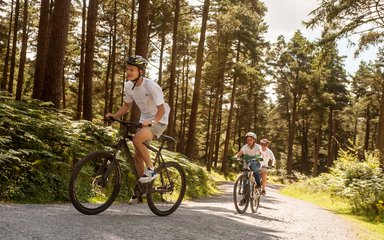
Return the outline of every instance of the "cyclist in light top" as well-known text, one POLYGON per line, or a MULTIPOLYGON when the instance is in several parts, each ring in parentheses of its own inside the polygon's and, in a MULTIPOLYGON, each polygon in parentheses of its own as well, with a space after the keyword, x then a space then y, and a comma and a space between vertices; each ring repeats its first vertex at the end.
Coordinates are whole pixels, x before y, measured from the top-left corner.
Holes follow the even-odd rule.
POLYGON ((260 145, 256 143, 256 138, 257 138, 256 134, 252 132, 249 132, 245 135, 246 139, 246 144, 242 146, 241 150, 234 156, 237 158, 242 157, 245 161, 249 163, 250 169, 253 171, 256 183, 257 183, 257 187, 259 188, 261 187, 260 180, 260 176, 259 172, 261 165, 257 158, 260 158, 261 154, 261 149, 260 145))
MULTIPOLYGON (((138 55, 132 56, 127 59, 126 76, 127 80, 124 85, 124 103, 115 114, 107 113, 105 117, 119 118, 130 110, 132 106, 132 102, 135 101, 141 113, 140 120, 144 127, 138 130, 133 139, 133 143, 136 151, 134 156, 136 169, 139 176, 141 176, 138 181, 145 183, 152 181, 158 176, 154 169, 149 152, 144 143, 151 140, 155 137, 160 137, 162 133, 166 130, 168 123, 168 117, 170 110, 169 106, 164 101, 164 96, 161 87, 155 82, 143 76, 147 64, 147 60, 141 56, 138 55), (144 162, 145 162, 147 168, 144 172, 144 162)), ((139 196, 133 195, 130 201, 131 204, 137 203, 139 196)))
POLYGON ((266 193, 265 189, 267 182, 268 166, 270 166, 274 167, 276 162, 275 156, 274 155, 272 151, 268 148, 268 144, 270 143, 268 139, 265 138, 260 140, 261 150, 261 155, 263 159, 263 161, 261 162, 262 186, 262 192, 261 192, 264 196, 266 193))

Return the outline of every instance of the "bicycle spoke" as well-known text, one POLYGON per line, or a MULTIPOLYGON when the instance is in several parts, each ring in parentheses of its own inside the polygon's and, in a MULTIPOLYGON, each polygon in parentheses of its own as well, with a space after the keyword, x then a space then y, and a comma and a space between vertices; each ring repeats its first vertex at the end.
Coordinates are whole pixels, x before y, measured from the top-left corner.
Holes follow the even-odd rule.
POLYGON ((186 185, 185 178, 185 174, 182 168, 178 163, 174 162, 166 162, 165 165, 160 166, 157 171, 159 175, 150 185, 150 190, 148 194, 148 204, 151 210, 157 215, 161 216, 165 216, 170 214, 177 209, 181 202, 185 193, 186 185))
POLYGON ((97 153, 92 153, 83 158, 75 167, 70 184, 70 195, 73 205, 81 212, 87 214, 96 214, 103 211, 110 206, 118 194, 120 186, 120 171, 118 166, 115 161, 112 160, 113 156, 105 152, 95 152, 97 153))
POLYGON ((260 194, 261 194, 259 190, 256 186, 256 183, 253 183, 252 190, 252 194, 250 199, 251 205, 251 209, 253 213, 256 213, 258 209, 260 201, 260 194))
POLYGON ((240 175, 236 181, 234 186, 233 197, 233 201, 236 209, 239 213, 243 213, 247 210, 249 203, 249 183, 248 178, 244 175, 240 175))

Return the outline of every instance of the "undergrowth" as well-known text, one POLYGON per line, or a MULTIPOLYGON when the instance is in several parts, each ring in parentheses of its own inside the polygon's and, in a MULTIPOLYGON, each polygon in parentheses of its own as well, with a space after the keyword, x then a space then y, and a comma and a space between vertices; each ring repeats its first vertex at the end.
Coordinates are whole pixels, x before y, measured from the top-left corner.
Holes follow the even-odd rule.
MULTIPOLYGON (((88 153, 97 150, 105 150, 114 143, 119 130, 83 120, 77 121, 70 118, 66 112, 55 109, 48 103, 35 100, 16 101, 0 97, 0 201, 7 202, 19 202, 42 203, 68 201, 68 184, 72 168, 76 162, 88 153)), ((187 177, 187 187, 186 198, 193 198, 207 195, 215 191, 215 182, 205 169, 188 161, 184 155, 164 150, 163 154, 166 159, 178 161, 184 167, 187 177)), ((133 185, 128 183, 132 182, 133 176, 130 172, 128 164, 121 162, 123 173, 123 184, 119 199, 128 201, 133 185)))

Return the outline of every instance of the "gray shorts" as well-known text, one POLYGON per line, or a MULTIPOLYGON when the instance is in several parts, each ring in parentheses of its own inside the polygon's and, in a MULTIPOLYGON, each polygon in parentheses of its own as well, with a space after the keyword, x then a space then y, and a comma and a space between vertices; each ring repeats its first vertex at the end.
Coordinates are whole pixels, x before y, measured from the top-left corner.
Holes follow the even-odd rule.
POLYGON ((160 123, 155 124, 154 126, 150 127, 150 131, 158 138, 161 136, 166 129, 168 125, 166 124, 160 123))

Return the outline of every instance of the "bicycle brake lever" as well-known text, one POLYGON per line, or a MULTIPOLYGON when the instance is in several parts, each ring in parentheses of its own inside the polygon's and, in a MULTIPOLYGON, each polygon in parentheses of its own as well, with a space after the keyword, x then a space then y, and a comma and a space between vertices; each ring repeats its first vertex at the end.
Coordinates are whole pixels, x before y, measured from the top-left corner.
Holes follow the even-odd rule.
POLYGON ((110 117, 105 118, 105 121, 109 124, 113 123, 114 119, 111 115, 110 117))

